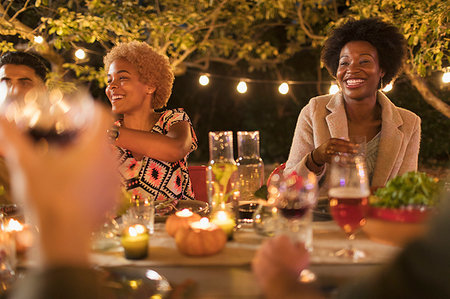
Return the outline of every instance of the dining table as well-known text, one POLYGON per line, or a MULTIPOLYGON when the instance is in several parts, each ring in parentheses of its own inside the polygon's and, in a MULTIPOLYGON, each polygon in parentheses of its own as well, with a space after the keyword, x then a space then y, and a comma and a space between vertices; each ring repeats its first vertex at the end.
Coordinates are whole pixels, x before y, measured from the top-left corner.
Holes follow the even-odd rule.
MULTIPOLYGON (((223 250, 214 255, 202 257, 185 256, 177 248, 174 238, 169 236, 165 230, 164 222, 155 223, 154 231, 149 240, 149 253, 147 258, 139 260, 130 260, 125 258, 122 246, 118 246, 108 249, 91 251, 91 262, 95 265, 105 269, 123 269, 127 271, 144 273, 151 269, 166 279, 170 285, 171 293, 185 294, 176 298, 263 298, 263 293, 252 273, 251 262, 257 250, 268 237, 256 233, 251 224, 244 224, 234 232, 233 239, 228 241, 223 250)), ((365 258, 355 261, 334 256, 334 252, 348 245, 347 237, 340 227, 332 221, 316 221, 312 223, 313 229, 313 244, 309 268, 317 277, 315 284, 324 292, 330 294, 342 285, 374 272, 387 263, 400 251, 399 247, 375 242, 370 239, 362 232, 357 233, 354 246, 367 252, 365 258)))

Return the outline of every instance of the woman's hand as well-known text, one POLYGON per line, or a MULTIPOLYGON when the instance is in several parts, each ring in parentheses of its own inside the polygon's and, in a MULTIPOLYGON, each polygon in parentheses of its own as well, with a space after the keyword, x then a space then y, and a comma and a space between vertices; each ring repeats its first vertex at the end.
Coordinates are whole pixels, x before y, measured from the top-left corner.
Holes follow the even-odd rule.
POLYGON ((313 159, 316 165, 320 166, 326 163, 331 163, 331 157, 340 153, 346 153, 353 154, 357 153, 359 146, 346 140, 337 138, 332 138, 327 141, 311 152, 313 159))

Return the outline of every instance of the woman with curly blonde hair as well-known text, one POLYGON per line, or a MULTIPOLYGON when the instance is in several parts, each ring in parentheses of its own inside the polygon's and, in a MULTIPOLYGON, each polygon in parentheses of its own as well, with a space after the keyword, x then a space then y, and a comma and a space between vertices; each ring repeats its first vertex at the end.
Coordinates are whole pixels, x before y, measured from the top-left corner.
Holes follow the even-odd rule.
POLYGON ((108 83, 106 90, 106 94, 112 105, 112 112, 122 116, 109 133, 118 151, 120 164, 119 171, 125 186, 130 192, 143 198, 149 197, 156 200, 164 200, 173 199, 178 200, 194 198, 187 167, 187 155, 197 148, 197 139, 188 115, 181 109, 162 109, 167 103, 171 93, 174 77, 168 58, 158 53, 146 43, 135 41, 116 45, 104 58, 105 69, 107 73, 108 83))

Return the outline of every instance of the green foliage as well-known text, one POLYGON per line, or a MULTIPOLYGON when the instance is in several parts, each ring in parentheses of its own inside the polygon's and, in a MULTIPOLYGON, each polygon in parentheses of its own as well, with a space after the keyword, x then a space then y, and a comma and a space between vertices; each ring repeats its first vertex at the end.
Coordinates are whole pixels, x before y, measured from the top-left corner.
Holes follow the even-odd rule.
POLYGON ((371 205, 390 208, 397 208, 411 206, 435 206, 438 202, 439 196, 441 189, 437 179, 432 178, 423 172, 409 172, 399 176, 398 176, 388 181, 385 187, 377 189, 375 193, 376 200, 371 201, 371 205))
POLYGON ((415 71, 422 77, 429 75, 434 71, 439 70, 446 66, 450 63, 448 50, 450 29, 449 23, 450 19, 449 7, 447 1, 435 0, 420 1, 414 0, 356 0, 352 2, 351 10, 356 17, 369 17, 376 16, 397 25, 401 30, 407 39, 409 54, 409 62, 415 67, 415 71))

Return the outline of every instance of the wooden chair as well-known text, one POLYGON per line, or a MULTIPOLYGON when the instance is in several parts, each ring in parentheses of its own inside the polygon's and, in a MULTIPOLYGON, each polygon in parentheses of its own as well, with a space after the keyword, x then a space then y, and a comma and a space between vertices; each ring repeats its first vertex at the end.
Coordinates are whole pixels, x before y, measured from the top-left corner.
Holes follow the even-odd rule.
POLYGON ((206 182, 206 166, 202 165, 200 166, 188 166, 188 169, 191 182, 195 198, 197 200, 205 202, 208 202, 208 200, 206 182))

